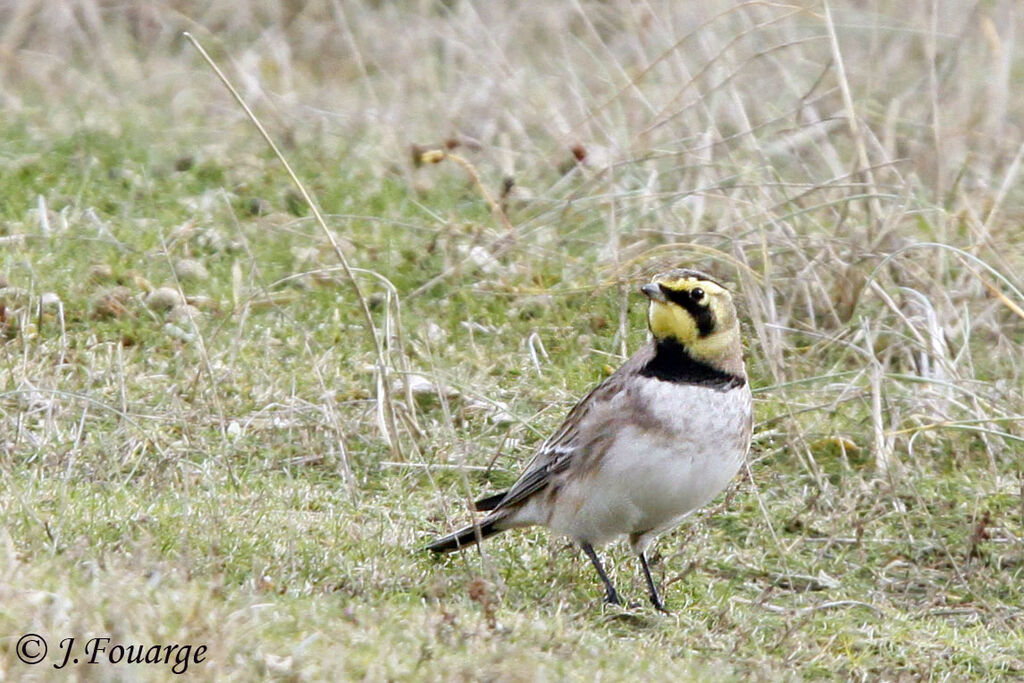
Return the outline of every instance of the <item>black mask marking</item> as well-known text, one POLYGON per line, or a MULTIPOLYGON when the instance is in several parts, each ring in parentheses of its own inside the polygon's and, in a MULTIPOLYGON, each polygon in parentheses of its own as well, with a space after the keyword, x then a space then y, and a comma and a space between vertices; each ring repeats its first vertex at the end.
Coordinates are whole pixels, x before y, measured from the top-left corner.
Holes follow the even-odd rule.
POLYGON ((659 284, 660 289, 668 300, 688 311, 695 320, 700 337, 705 337, 713 331, 716 322, 714 314, 706 304, 707 298, 703 304, 697 302, 691 295, 691 291, 703 291, 701 290, 674 290, 659 284))

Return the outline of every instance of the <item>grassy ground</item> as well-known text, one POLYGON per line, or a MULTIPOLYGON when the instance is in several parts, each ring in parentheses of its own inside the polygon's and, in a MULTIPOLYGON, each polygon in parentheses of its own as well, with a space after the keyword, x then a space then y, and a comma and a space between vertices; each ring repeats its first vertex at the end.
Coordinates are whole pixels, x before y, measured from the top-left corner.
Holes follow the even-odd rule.
MULTIPOLYGON (((716 3, 585 2, 569 9, 505 8, 463 3, 311 4, 236 12, 236 4, 55 7, 39 2, 1 10, 0 178, 0 678, 62 678, 60 639, 110 637, 114 643, 207 645, 205 661, 187 667, 198 678, 513 680, 663 678, 989 680, 1024 675, 1024 326, 1021 57, 1014 50, 1024 17, 1013 2, 913 9, 885 1, 796 7, 748 2, 720 15, 716 3), (732 282, 740 296, 758 423, 749 467, 726 494, 658 544, 653 564, 672 615, 602 607, 598 581, 579 551, 542 531, 509 532, 476 551, 437 560, 419 550, 427 539, 466 520, 466 501, 507 484, 575 400, 645 339, 643 308, 636 286, 653 272, 676 264, 705 268, 732 282), (240 86, 317 199, 366 299, 382 349, 380 359, 337 255, 281 167, 180 33, 194 31, 240 86), (473 163, 501 215, 457 162, 415 167, 409 149, 447 145, 473 163), (46 637, 51 654, 35 667, 18 661, 18 639, 28 632, 46 637)), ((75 676, 101 679, 172 678, 171 664, 77 664, 75 676)), ((625 547, 605 551, 622 594, 640 602, 644 587, 625 547)))

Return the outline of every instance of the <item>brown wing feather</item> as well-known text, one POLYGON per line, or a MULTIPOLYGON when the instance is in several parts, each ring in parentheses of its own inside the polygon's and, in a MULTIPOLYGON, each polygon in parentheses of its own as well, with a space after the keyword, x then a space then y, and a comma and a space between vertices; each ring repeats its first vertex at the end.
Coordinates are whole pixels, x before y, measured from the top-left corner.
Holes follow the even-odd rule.
POLYGON ((581 451, 578 436, 578 427, 591 410, 620 392, 628 378, 634 375, 654 356, 654 343, 648 343, 623 364, 618 370, 596 386, 572 408, 557 431, 542 444, 518 480, 496 504, 491 498, 485 500, 488 505, 485 509, 494 510, 506 509, 517 506, 536 493, 546 488, 554 476, 566 470, 570 465, 589 454, 581 451))

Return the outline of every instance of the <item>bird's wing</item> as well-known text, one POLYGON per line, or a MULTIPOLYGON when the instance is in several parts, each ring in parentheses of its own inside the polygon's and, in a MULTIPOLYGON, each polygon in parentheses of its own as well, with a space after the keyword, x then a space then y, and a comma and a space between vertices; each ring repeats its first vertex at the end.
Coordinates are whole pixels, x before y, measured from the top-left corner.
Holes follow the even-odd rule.
POLYGON ((496 504, 490 499, 484 499, 485 509, 499 510, 515 507, 536 493, 546 488, 554 477, 588 455, 587 450, 588 441, 580 437, 579 426, 596 407, 606 402, 623 390, 626 380, 638 371, 650 358, 653 353, 653 347, 645 346, 616 371, 590 391, 568 414, 558 430, 544 442, 517 481, 496 504))

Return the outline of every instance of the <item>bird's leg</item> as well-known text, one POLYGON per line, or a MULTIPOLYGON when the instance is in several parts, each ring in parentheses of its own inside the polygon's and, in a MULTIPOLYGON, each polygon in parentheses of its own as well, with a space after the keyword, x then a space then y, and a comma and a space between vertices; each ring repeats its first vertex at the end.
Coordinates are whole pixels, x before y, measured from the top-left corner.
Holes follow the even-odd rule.
POLYGON ((605 571, 592 545, 585 542, 581 542, 581 547, 594 566, 597 571, 606 591, 606 596, 605 601, 611 604, 618 605, 622 604, 615 588, 605 571))
POLYGON ((655 585, 645 553, 641 552, 639 555, 641 566, 649 591, 650 600, 655 608, 661 612, 668 613, 659 595, 655 585))

